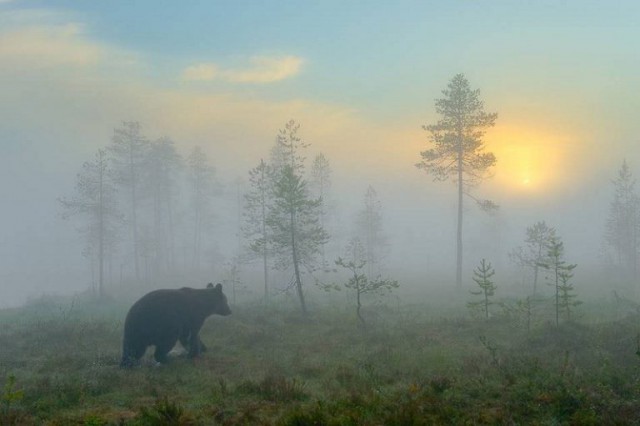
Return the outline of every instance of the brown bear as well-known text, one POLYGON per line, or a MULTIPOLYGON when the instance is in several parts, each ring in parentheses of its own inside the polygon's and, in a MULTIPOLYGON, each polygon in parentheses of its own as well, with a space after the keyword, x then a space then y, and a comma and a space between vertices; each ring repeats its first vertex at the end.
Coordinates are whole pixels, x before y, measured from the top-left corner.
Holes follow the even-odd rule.
POLYGON ((218 284, 214 287, 211 283, 205 289, 196 289, 184 287, 180 289, 165 289, 153 291, 140 298, 130 309, 126 317, 124 327, 123 350, 120 367, 130 367, 136 364, 144 354, 148 346, 155 346, 154 359, 160 363, 167 363, 167 355, 179 339, 188 352, 188 357, 195 357, 206 348, 200 339, 198 333, 206 318, 213 314, 226 316, 231 314, 226 297, 222 291, 222 285, 218 284))

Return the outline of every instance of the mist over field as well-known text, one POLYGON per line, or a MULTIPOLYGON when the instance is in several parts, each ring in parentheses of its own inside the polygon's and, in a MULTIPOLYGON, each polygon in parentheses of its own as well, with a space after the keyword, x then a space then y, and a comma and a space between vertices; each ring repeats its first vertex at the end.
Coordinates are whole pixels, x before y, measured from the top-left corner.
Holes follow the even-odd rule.
MULTIPOLYGON (((304 7, 283 17, 303 34, 292 39, 285 30, 271 31, 268 16, 276 20, 280 6, 234 7, 227 22, 220 11, 166 5, 143 21, 137 34, 127 33, 130 18, 116 7, 15 1, 0 5, 3 104, 0 129, 2 169, 2 306, 16 306, 43 294, 73 294, 94 286, 90 259, 81 255, 87 239, 76 232, 86 218, 61 219, 60 197, 72 197, 77 174, 99 149, 107 149, 122 122, 139 122, 142 136, 151 142, 167 136, 183 160, 198 145, 215 171, 218 188, 211 201, 210 222, 202 243, 213 251, 202 258, 204 271, 190 271, 186 264, 176 265, 176 286, 223 279, 223 265, 246 250, 247 242, 238 238, 249 170, 269 156, 279 130, 292 118, 299 124, 308 171, 314 156, 322 152, 330 164, 331 182, 326 198, 329 263, 341 254, 349 235, 355 235, 355 219, 369 186, 375 189, 381 205, 381 230, 388 240, 381 265, 390 276, 402 277, 403 286, 428 294, 430 287, 448 287, 455 278, 456 188, 453 179, 440 183, 414 166, 430 145, 429 134, 420 127, 437 122, 434 104, 453 75, 463 72, 489 112, 498 112, 498 119, 481 140, 497 160, 488 177, 474 189, 475 195, 495 201, 501 208, 491 214, 482 213, 466 198, 463 241, 465 286, 470 284, 471 271, 483 256, 498 266, 497 279, 505 289, 515 284, 507 253, 523 243, 526 228, 541 220, 558 230, 570 261, 579 264, 575 281, 587 284, 606 267, 605 226, 614 194, 613 179, 625 159, 634 177, 638 166, 637 127, 634 119, 637 53, 627 41, 638 36, 632 18, 638 10, 633 2, 607 11, 596 3, 559 5, 551 2, 524 7, 494 1, 485 8, 460 2, 446 6, 374 7, 363 17, 355 6, 341 7, 341 19, 330 20, 331 3, 304 7), (162 31, 165 19, 181 27, 200 12, 215 24, 213 30, 199 20, 186 31, 162 31), (454 16, 467 24, 446 43, 434 43, 434 36, 455 29, 454 16), (232 36, 224 33, 235 24, 244 25, 259 16, 268 17, 232 36), (368 33, 377 51, 361 49, 368 33), (373 22, 385 22, 379 35, 370 33, 373 22), (489 22, 506 22, 495 28, 489 22)), ((123 222, 110 262, 107 293, 119 285, 136 286, 131 263, 131 238, 123 222)), ((187 171, 182 169, 176 214, 182 219, 178 231, 186 242, 191 227, 187 171)), ((242 263, 238 277, 249 291, 259 293, 259 265, 242 263)), ((140 190, 140 227, 152 226, 149 195, 140 190)), ((169 287, 157 275, 168 276, 153 264, 145 279, 169 287)), ((125 188, 119 187, 120 206, 126 216, 125 188)), ((592 282, 595 294, 607 294, 607 287, 592 282)), ((140 4, 131 13, 144 12, 140 4)))

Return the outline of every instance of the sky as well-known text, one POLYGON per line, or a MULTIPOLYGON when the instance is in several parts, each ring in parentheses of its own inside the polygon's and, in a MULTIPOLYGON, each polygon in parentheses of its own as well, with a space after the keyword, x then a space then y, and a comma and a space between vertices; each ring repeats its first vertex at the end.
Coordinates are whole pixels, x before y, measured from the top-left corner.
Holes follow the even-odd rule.
POLYGON ((502 224, 516 233, 535 220, 544 219, 557 224, 582 255, 592 255, 595 249, 581 249, 584 233, 600 237, 612 178, 624 158, 636 173, 640 172, 639 124, 640 90, 640 3, 633 1, 347 1, 52 1, 0 0, 0 188, 4 205, 0 214, 0 286, 23 289, 20 297, 45 290, 68 275, 77 236, 59 231, 55 199, 71 191, 80 165, 106 144, 121 121, 140 121, 148 137, 171 136, 183 152, 198 144, 204 148, 227 181, 243 176, 267 154, 279 129, 292 117, 301 123, 301 136, 329 158, 344 201, 360 200, 369 183, 380 192, 391 220, 409 231, 418 223, 435 228, 445 216, 445 237, 454 225, 448 216, 455 202, 451 185, 435 182, 414 167, 429 141, 421 126, 437 121, 433 104, 454 74, 464 73, 473 88, 479 88, 487 110, 498 113, 497 125, 485 137, 486 148, 498 157, 493 178, 478 188, 480 195, 492 198, 501 205, 502 224))

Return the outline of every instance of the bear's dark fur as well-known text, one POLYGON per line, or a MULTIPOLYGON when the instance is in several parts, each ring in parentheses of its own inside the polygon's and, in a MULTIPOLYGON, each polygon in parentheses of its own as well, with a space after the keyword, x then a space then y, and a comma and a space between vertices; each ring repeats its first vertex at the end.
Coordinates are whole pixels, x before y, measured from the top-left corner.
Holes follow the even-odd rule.
POLYGON ((189 352, 189 357, 194 357, 206 349, 199 337, 198 333, 206 318, 213 314, 226 316, 231 314, 226 297, 223 293, 221 283, 214 286, 210 284, 204 289, 197 289, 189 288, 156 290, 147 294, 137 301, 130 309, 125 320, 121 367, 131 367, 143 356, 148 346, 155 346, 154 358, 158 362, 163 363, 167 361, 167 354, 175 345, 178 339, 189 352))

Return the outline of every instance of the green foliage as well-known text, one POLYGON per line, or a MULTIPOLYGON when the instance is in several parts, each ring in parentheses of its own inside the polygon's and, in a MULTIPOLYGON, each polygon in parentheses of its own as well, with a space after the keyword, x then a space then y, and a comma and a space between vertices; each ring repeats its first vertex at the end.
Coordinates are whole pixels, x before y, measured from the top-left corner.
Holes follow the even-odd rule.
POLYGON ((547 254, 547 247, 556 236, 556 232, 555 228, 548 226, 544 220, 526 228, 525 247, 518 247, 510 252, 509 256, 513 262, 523 267, 531 268, 534 274, 533 281, 533 290, 532 294, 536 295, 539 273, 540 263, 545 262, 547 254))
POLYGON ((347 261, 340 257, 335 261, 335 264, 350 271, 351 275, 350 279, 343 286, 354 291, 356 295, 356 312, 361 325, 365 325, 366 322, 361 314, 362 300, 362 295, 386 291, 390 292, 393 288, 398 288, 399 284, 396 280, 384 279, 379 276, 374 279, 369 279, 363 270, 368 261, 364 260, 355 260, 360 256, 357 254, 363 252, 362 246, 357 239, 351 242, 349 251, 353 252, 353 260, 347 261))
POLYGON ((435 124, 422 127, 428 132, 434 148, 421 152, 422 161, 415 166, 431 174, 437 180, 442 181, 451 177, 456 178, 459 173, 463 173, 464 181, 460 183, 466 188, 471 187, 485 176, 489 168, 496 164, 495 154, 483 152, 484 146, 482 138, 487 128, 494 126, 498 114, 485 112, 483 103, 479 96, 481 91, 471 89, 468 80, 461 74, 456 74, 443 92, 444 97, 436 101, 436 111, 442 118, 435 124))
POLYGON ((14 375, 10 375, 6 378, 0 399, 1 405, 0 418, 0 424, 17 424, 20 419, 20 416, 15 407, 20 404, 24 397, 24 392, 22 389, 18 389, 16 385, 16 378, 14 375))
POLYGON ((559 319, 560 311, 564 309, 569 320, 571 308, 577 306, 580 302, 575 301, 575 296, 572 292, 574 287, 568 282, 573 276, 572 271, 576 268, 577 264, 568 264, 564 259, 564 247, 562 241, 556 237, 551 240, 547 247, 547 253, 546 260, 538 264, 550 272, 549 280, 548 284, 554 287, 555 293, 555 303, 556 325, 559 326, 559 319))
POLYGON ((472 310, 481 309, 483 312, 486 319, 489 319, 489 306, 493 303, 489 300, 495 293, 497 287, 491 279, 495 274, 495 271, 492 267, 490 262, 488 262, 484 259, 482 259, 480 265, 474 270, 472 279, 481 289, 476 291, 470 290, 470 293, 474 295, 483 295, 482 301, 468 302, 467 306, 472 310))
POLYGON ((195 421, 187 414, 182 406, 176 402, 172 402, 166 396, 162 398, 157 399, 151 407, 141 407, 137 421, 140 426, 187 426, 195 424, 195 421))
POLYGON ((276 265, 279 269, 293 268, 294 272, 294 282, 303 314, 308 314, 304 297, 301 269, 313 270, 315 266, 315 258, 321 251, 322 245, 327 241, 329 236, 319 222, 319 214, 322 203, 321 199, 312 199, 309 195, 306 181, 300 176, 296 174, 294 168, 287 163, 280 171, 273 186, 273 201, 266 222, 271 231, 274 252, 277 254, 276 265))
POLYGON ((559 272, 560 281, 558 285, 558 290, 559 294, 558 301, 558 310, 564 310, 567 320, 571 320, 571 309, 583 303, 575 298, 578 296, 573 293, 573 284, 569 282, 573 275, 570 270, 559 272))
POLYGON ((301 176, 295 175, 291 167, 285 166, 274 184, 273 191, 273 204, 266 222, 271 230, 273 237, 273 246, 276 253, 280 256, 278 265, 282 268, 293 267, 294 262, 292 255, 294 248, 299 263, 312 268, 314 257, 319 253, 321 244, 328 239, 328 235, 320 225, 318 219, 318 212, 322 203, 321 199, 314 199, 310 198, 306 182, 301 176))
POLYGON ((535 326, 539 324, 543 316, 542 314, 549 299, 540 295, 529 295, 523 299, 499 301, 499 305, 502 309, 502 313, 506 320, 513 321, 513 323, 519 327, 523 327, 529 334, 535 326))
MULTIPOLYGON (((201 336, 211 350, 195 361, 177 357, 164 367, 152 367, 149 353, 139 368, 123 371, 117 368, 126 306, 111 306, 92 313, 79 301, 72 312, 63 316, 55 309, 45 316, 40 310, 26 308, 11 314, 1 311, 0 348, 0 374, 18 378, 10 384, 2 381, 2 396, 23 392, 22 398, 11 402, 9 416, 0 418, 0 424, 100 425, 104 424, 141 425, 159 424, 236 425, 486 424, 639 424, 640 414, 637 409, 640 391, 635 378, 638 366, 638 315, 585 325, 574 322, 561 323, 559 327, 533 323, 530 333, 523 333, 521 324, 511 321, 478 322, 459 316, 465 305, 448 303, 440 307, 447 317, 434 316, 435 308, 424 309, 424 304, 402 305, 392 310, 379 309, 376 327, 353 329, 351 306, 319 306, 312 321, 300 323, 300 316, 289 306, 249 304, 239 306, 228 320, 205 324, 201 336)), ((590 310, 615 310, 615 305, 591 305, 590 310)))
POLYGON ((269 267, 269 254, 271 243, 271 238, 266 222, 271 200, 270 194, 271 190, 272 174, 272 168, 265 161, 261 159, 260 164, 249 171, 249 179, 250 189, 244 196, 244 210, 243 214, 244 220, 242 231, 249 245, 249 251, 253 256, 258 257, 262 260, 263 266, 264 294, 266 299, 269 294, 268 269, 269 267))
POLYGON ((286 402, 306 399, 308 396, 305 390, 305 384, 295 378, 289 379, 280 375, 268 375, 259 382, 247 381, 240 385, 240 390, 253 394, 270 401, 279 402, 286 402))

